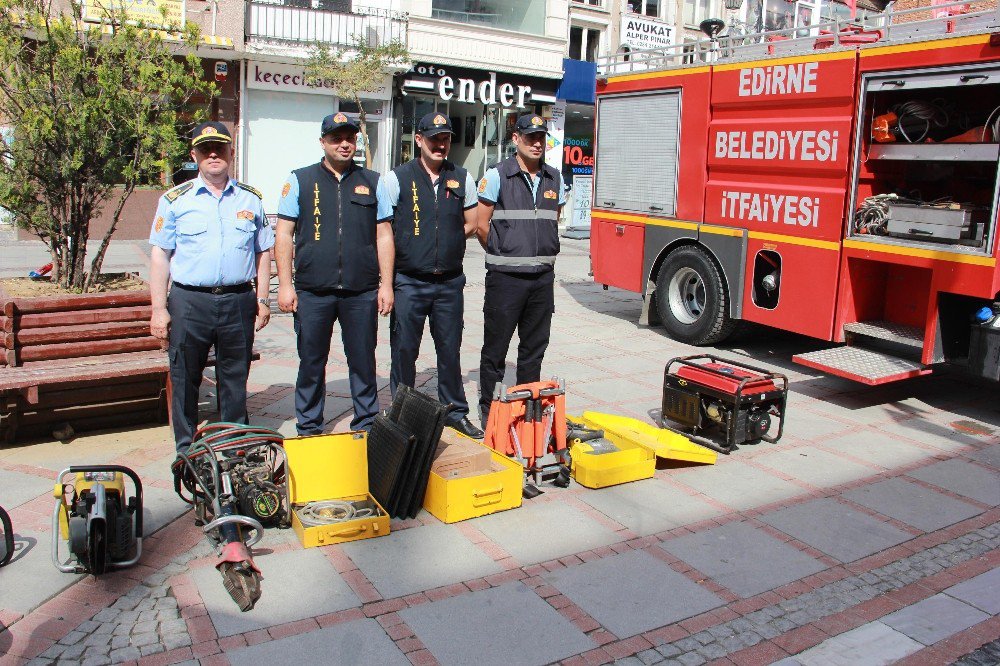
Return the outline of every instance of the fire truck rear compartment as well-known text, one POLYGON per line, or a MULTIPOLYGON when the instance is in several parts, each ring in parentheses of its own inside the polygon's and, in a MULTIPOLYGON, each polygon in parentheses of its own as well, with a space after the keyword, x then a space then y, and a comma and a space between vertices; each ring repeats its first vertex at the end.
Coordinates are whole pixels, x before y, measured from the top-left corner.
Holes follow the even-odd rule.
POLYGON ((992 247, 993 221, 996 215, 997 170, 1000 132, 1000 69, 963 67, 869 74, 862 79, 861 120, 858 127, 854 216, 849 231, 850 237, 903 246, 985 252, 992 247))
POLYGON ((970 316, 984 300, 942 292, 939 272, 952 270, 942 265, 919 265, 914 257, 944 255, 962 263, 963 257, 989 254, 995 232, 1000 122, 1000 68, 965 66, 868 74, 861 79, 860 122, 857 127, 853 213, 848 227, 848 239, 898 248, 888 253, 848 253, 842 272, 839 309, 845 346, 794 356, 799 363, 868 384, 880 384, 929 373, 931 363, 963 361, 970 355, 970 316))

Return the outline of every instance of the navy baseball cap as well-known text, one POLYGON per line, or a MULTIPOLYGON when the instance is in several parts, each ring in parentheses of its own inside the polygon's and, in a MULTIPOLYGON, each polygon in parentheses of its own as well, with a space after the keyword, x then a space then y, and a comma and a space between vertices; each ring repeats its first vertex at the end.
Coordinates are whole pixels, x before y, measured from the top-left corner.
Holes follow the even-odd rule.
POLYGON ((547 132, 546 124, 544 119, 536 114, 524 114, 517 119, 514 129, 514 131, 523 134, 527 134, 541 132, 547 132))
POLYGON ((323 136, 343 128, 349 128, 356 132, 360 131, 359 125, 354 121, 349 118, 346 114, 341 112, 327 116, 322 120, 321 131, 321 135, 323 136))
POLYGON ((432 112, 422 117, 417 126, 416 133, 420 134, 426 137, 430 137, 447 132, 453 134, 454 132, 449 118, 441 113, 434 113, 432 112))
POLYGON ((231 133, 225 125, 220 122, 214 121, 202 122, 193 129, 191 136, 191 147, 210 142, 231 144, 232 140, 231 133))

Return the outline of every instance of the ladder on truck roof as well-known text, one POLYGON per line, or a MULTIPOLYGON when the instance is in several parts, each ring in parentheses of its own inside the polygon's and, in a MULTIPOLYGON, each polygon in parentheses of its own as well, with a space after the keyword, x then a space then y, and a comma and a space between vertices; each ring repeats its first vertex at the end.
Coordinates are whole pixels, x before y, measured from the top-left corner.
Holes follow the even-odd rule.
POLYGON ((749 34, 721 34, 716 37, 658 48, 636 50, 597 58, 597 71, 599 80, 632 73, 662 71, 721 62, 736 62, 821 52, 863 48, 868 44, 881 46, 1000 31, 1000 6, 979 11, 965 11, 970 4, 966 1, 897 11, 893 11, 890 5, 885 12, 867 15, 854 20, 837 20, 811 26, 749 34), (930 13, 939 15, 924 19, 917 18, 930 13))

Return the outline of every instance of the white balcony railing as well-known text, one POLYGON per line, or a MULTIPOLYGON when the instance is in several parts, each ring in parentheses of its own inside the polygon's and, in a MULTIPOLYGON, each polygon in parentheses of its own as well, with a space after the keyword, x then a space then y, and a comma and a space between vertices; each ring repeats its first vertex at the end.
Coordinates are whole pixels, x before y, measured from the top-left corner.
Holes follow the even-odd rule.
POLYGON ((249 0, 246 4, 246 37, 248 42, 273 42, 295 44, 325 43, 335 47, 351 47, 360 37, 369 43, 383 44, 395 40, 406 43, 408 14, 374 8, 352 7, 350 1, 336 0, 287 0, 282 1, 249 0))

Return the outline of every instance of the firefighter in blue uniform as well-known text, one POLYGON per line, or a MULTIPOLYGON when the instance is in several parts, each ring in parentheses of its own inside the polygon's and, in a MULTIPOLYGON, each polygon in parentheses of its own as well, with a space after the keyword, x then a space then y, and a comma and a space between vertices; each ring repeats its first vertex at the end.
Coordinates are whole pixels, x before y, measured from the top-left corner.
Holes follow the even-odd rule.
POLYGON ((393 394, 399 384, 413 387, 416 375, 416 362, 425 323, 428 319, 437 357, 438 398, 440 402, 452 405, 448 425, 472 438, 483 438, 483 432, 468 420, 469 409, 463 384, 460 360, 464 314, 463 290, 466 282, 462 264, 467 238, 475 233, 477 226, 477 201, 475 182, 467 171, 447 160, 454 132, 447 116, 430 112, 419 121, 415 134, 419 155, 384 176, 378 190, 379 220, 392 222, 396 247, 395 302, 390 326, 391 364, 390 385, 393 394))
POLYGON ((564 187, 560 171, 543 163, 547 134, 544 120, 539 115, 528 114, 518 117, 513 134, 516 154, 487 170, 479 185, 478 238, 486 250, 486 289, 484 303, 484 338, 480 367, 480 415, 484 428, 496 385, 504 376, 506 357, 515 328, 519 336, 516 383, 521 384, 539 381, 544 353, 548 345, 554 304, 554 264, 559 251, 558 218, 565 201, 564 187))
POLYGON ((275 237, 267 222, 258 190, 229 178, 232 137, 222 123, 208 121, 197 126, 192 135, 191 156, 198 166, 199 176, 166 192, 159 201, 149 240, 152 245, 150 286, 152 298, 151 334, 168 341, 169 372, 173 388, 171 414, 176 446, 180 450, 189 447, 198 422, 198 394, 210 347, 215 347, 217 387, 222 421, 247 423, 246 387, 255 333, 269 322, 270 251, 275 237), (256 278, 256 295, 251 281, 256 278), (174 281, 167 297, 168 283, 174 281))
POLYGON ((326 390, 326 368, 334 323, 339 320, 354 410, 352 430, 369 430, 378 411, 375 354, 378 314, 388 315, 393 306, 392 276, 394 252, 391 224, 378 223, 376 201, 378 174, 353 163, 359 126, 341 112, 322 120, 320 143, 325 155, 320 162, 292 172, 283 187, 279 203, 275 251, 279 282, 278 305, 283 312, 293 312, 299 362, 294 403, 299 435, 321 434, 326 390), (293 254, 295 270, 292 278, 293 254))

